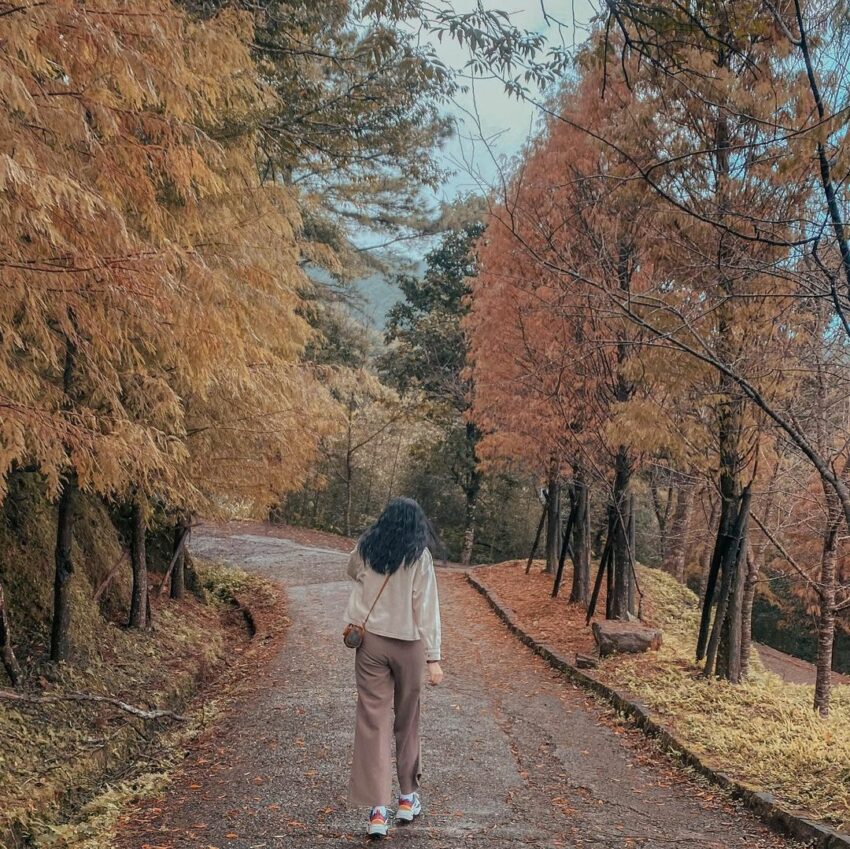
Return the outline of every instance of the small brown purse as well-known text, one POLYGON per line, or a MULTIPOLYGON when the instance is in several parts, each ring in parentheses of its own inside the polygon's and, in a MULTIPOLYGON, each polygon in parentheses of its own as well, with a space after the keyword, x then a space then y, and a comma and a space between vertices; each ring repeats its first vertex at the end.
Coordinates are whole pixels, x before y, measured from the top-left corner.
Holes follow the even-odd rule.
POLYGON ((382 594, 390 577, 388 573, 375 599, 372 604, 362 625, 358 625, 350 623, 346 625, 343 634, 343 639, 344 643, 347 647, 355 649, 359 648, 363 641, 365 633, 365 626, 370 616, 382 594))

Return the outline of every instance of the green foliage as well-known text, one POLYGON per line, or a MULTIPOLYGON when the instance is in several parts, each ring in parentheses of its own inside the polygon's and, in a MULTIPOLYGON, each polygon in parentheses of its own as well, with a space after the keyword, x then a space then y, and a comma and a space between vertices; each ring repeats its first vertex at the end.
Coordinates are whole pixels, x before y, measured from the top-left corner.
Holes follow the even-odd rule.
MULTIPOLYGON (((236 5, 250 13, 254 21, 254 56, 278 98, 260 121, 262 140, 257 162, 263 179, 298 187, 303 223, 303 251, 305 256, 343 279, 364 268, 369 260, 352 247, 352 232, 374 231, 393 234, 427 226, 428 213, 420 193, 424 186, 435 187, 443 175, 432 153, 450 131, 450 123, 440 108, 455 88, 452 73, 438 60, 432 48, 390 17, 379 20, 362 12, 362 4, 345 0, 317 3, 306 0, 238 0, 236 5)), ((208 17, 227 5, 223 0, 183 0, 187 8, 208 17)))
MULTIPOLYGON (((478 498, 477 525, 472 561, 482 563, 527 556, 541 509, 533 482, 501 474, 483 475, 478 498)), ((437 527, 446 549, 445 555, 452 561, 459 562, 463 553, 465 496, 462 489, 456 484, 451 466, 457 457, 457 451, 447 444, 442 431, 431 443, 417 447, 408 460, 400 482, 399 492, 418 500, 437 527)))
POLYGON ((421 278, 405 274, 395 278, 404 298, 389 311, 385 340, 389 350, 379 358, 379 368, 385 379, 401 392, 420 390, 430 404, 440 407, 449 404, 460 413, 468 408, 468 385, 462 374, 466 364, 466 344, 461 322, 468 309, 466 300, 470 293, 468 279, 476 273, 474 246, 485 227, 479 222, 473 222, 444 236, 439 246, 426 256, 426 271, 421 278))

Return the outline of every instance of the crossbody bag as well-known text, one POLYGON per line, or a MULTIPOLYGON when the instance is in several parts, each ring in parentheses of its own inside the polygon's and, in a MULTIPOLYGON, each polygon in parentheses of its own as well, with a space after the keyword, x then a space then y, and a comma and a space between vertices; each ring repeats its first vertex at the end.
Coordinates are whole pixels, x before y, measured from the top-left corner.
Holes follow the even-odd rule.
POLYGON ((359 648, 363 641, 365 633, 365 627, 371 614, 382 594, 392 574, 387 574, 384 581, 367 614, 362 625, 358 625, 351 623, 347 624, 344 630, 343 637, 343 641, 347 647, 356 649, 359 648))

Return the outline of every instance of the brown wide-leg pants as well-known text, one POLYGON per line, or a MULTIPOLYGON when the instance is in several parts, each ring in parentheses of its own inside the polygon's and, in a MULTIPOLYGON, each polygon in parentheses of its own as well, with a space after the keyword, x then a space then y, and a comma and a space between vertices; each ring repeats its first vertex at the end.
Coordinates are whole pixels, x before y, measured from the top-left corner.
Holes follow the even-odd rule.
POLYGON ((390 804, 392 789, 391 758, 391 730, 395 734, 397 770, 401 794, 409 794, 418 789, 421 772, 421 755, 419 731, 420 699, 424 670, 424 652, 421 641, 406 641, 378 636, 367 632, 356 654, 355 669, 358 695, 353 763, 349 787, 349 800, 352 804, 374 806, 390 804))

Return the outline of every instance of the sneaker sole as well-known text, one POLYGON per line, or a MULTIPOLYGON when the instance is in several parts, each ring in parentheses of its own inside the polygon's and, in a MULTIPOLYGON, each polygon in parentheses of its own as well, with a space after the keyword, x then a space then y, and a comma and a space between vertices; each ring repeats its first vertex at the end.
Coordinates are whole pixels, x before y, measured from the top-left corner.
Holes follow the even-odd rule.
POLYGON ((395 817, 398 822, 405 823, 412 823, 416 817, 418 817, 421 813, 421 808, 419 811, 407 813, 401 813, 397 812, 395 817))
POLYGON ((384 826, 372 827, 374 826, 369 826, 367 833, 368 837, 375 839, 387 837, 388 833, 388 827, 384 826))

